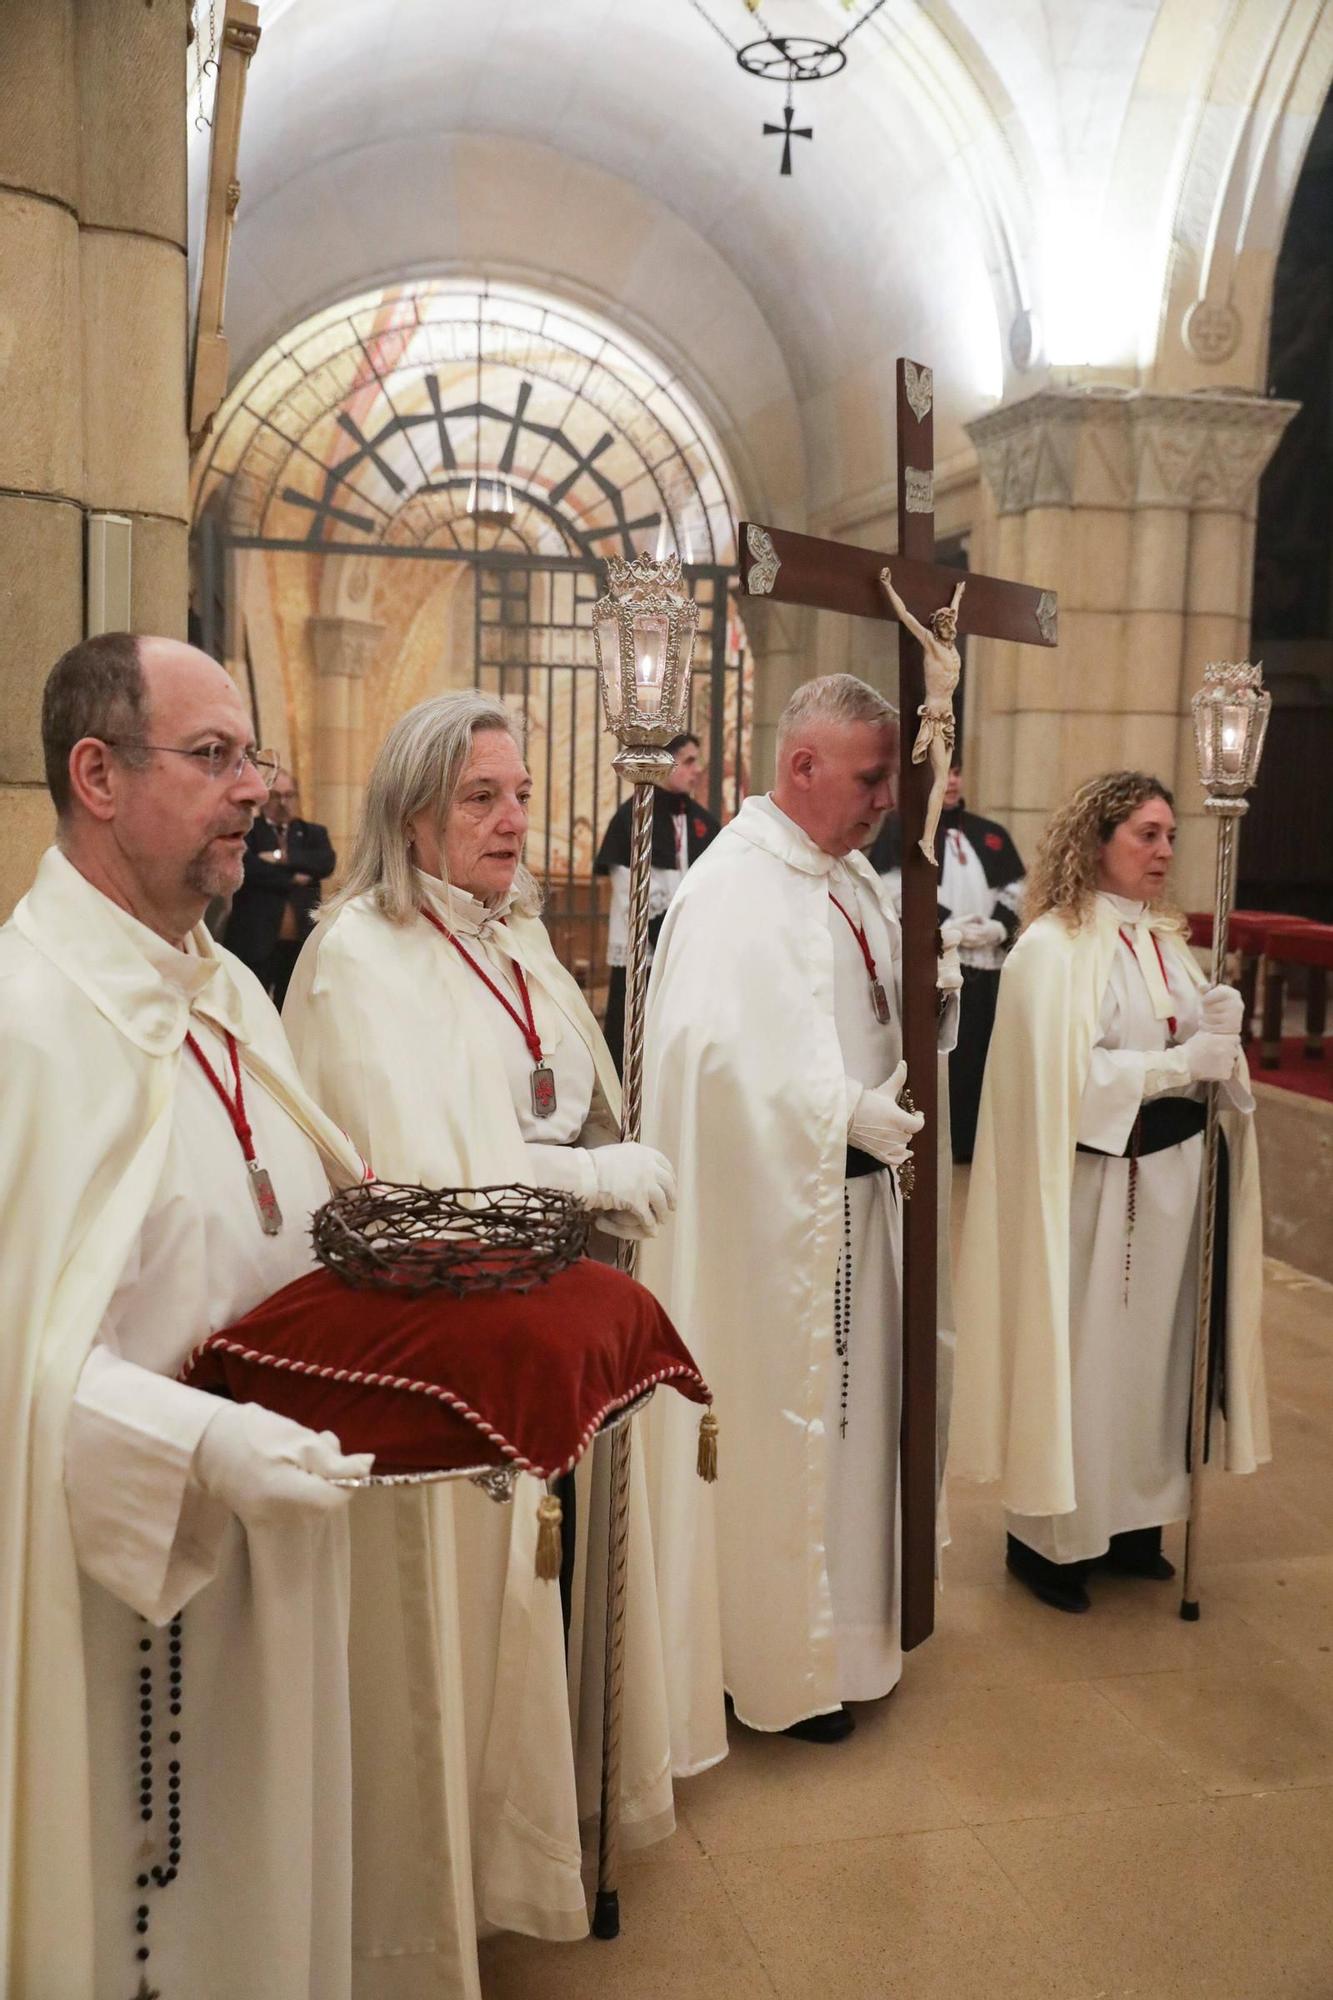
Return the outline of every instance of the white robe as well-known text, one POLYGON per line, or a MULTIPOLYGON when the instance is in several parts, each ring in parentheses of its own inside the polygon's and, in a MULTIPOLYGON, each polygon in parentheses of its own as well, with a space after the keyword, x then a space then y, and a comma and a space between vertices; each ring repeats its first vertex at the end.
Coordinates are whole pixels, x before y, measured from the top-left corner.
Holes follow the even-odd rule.
MULTIPOLYGON (((579 1468, 580 1551, 568 1677, 558 1588, 534 1579, 537 1483, 523 1478, 507 1508, 468 1486, 438 1486, 407 1496, 384 1494, 375 1530, 384 1560, 359 1563, 362 1520, 353 1517, 354 1571, 408 1601, 433 1604, 440 1639, 437 1657, 417 1650, 395 1679, 403 1701, 382 1711, 357 1751, 400 1778, 398 1803, 384 1808, 424 1861, 417 1881, 356 1940, 361 1973, 378 1964, 382 1983, 358 1984, 358 1998, 429 1996, 434 1945, 475 1902, 477 1924, 567 1940, 587 1933, 579 1819, 596 1810, 600 1770, 602 1583, 597 1551, 586 1561, 589 1522, 605 1520, 604 1471, 586 1461, 579 1468), (435 1799, 432 1819, 423 1822, 421 1802, 435 1799)), ((599 1029, 537 920, 515 917, 498 927, 479 906, 421 877, 423 891, 518 1005, 509 965, 523 963, 544 1053, 556 1075, 557 1114, 539 1126, 530 1111, 531 1060, 517 1028, 452 946, 423 918, 395 927, 361 898, 322 923, 304 949, 290 986, 283 1018, 307 1084, 387 1179, 436 1186, 481 1186, 529 1179, 526 1137, 596 1143, 617 1137, 618 1085, 599 1029)), ((674 1828, 661 1658, 641 1454, 634 1454, 623 1786, 625 1841, 642 1845, 674 1828)), ((353 1601, 353 1655, 371 1672, 386 1624, 379 1596, 353 1601)))
POLYGON ((300 1090, 273 1010, 251 974, 198 930, 179 953, 111 904, 52 849, 0 941, 5 1036, 6 1364, 28 1352, 26 1398, 7 1380, 0 1580, 5 1595, 0 1827, 4 1990, 29 2000, 123 2000, 144 1970, 134 1953, 145 1942, 151 1986, 217 2000, 252 1991, 279 2000, 345 2000, 349 1993, 350 1791, 346 1658, 346 1518, 246 1532, 190 1479, 194 1450, 217 1405, 171 1378, 196 1342, 308 1268, 307 1213, 328 1196, 328 1176, 359 1178, 359 1159, 300 1090), (237 1036, 255 1139, 288 1218, 279 1238, 262 1234, 232 1123, 181 1042, 188 1024, 219 1067, 228 1063, 218 1026, 237 1036), (135 1877, 166 1855, 165 1639, 152 1631, 184 1605, 181 1870, 170 1886, 140 1891, 135 1877), (158 1699, 154 1820, 140 1820, 137 1688, 149 1637, 158 1699), (140 1904, 151 1911, 146 1938, 134 1930, 140 1904), (13 1473, 24 1479, 27 1497, 15 1512, 13 1473))
MULTIPOLYGON (((1202 976, 1184 941, 1166 924, 1154 928, 1168 982, 1163 991, 1148 922, 1136 929, 1142 906, 1099 894, 1088 922, 1075 932, 1049 913, 1022 935, 1006 965, 984 1090, 957 1280, 959 1343, 950 1467, 963 1477, 1000 1481, 1012 1532, 1053 1562, 1076 1561, 1104 1553, 1112 1534, 1183 1518, 1188 1502, 1185 1449, 1197 1276, 1197 1202, 1201 1138, 1140 1160, 1128 1303, 1124 1302, 1128 1161, 1075 1152, 1077 1141, 1119 1154, 1145 1096, 1194 1095, 1178 1047, 1196 1028, 1202 976), (1120 936, 1123 925, 1135 936, 1137 958, 1120 936)), ((1226 1420, 1213 1418, 1229 1470, 1248 1471, 1270 1455, 1259 1323, 1261 1228, 1249 1089, 1242 1061, 1224 1092, 1223 1117, 1231 1158, 1226 1420)))
POLYGON ((643 1138, 675 1159, 681 1188, 677 1213, 641 1254, 640 1273, 671 1314, 713 1388, 720 1425, 720 1481, 711 1489, 686 1476, 684 1425, 666 1401, 649 1413, 650 1477, 677 1773, 701 1770, 725 1754, 724 1684, 742 1721, 768 1731, 892 1688, 900 1672, 896 1546, 898 1409, 900 1388, 900 1235, 895 1196, 884 1173, 846 1182, 849 1082, 880 1085, 898 1060, 899 924, 879 879, 860 854, 835 862, 766 798, 751 798, 686 877, 662 929, 650 992, 643 1138), (835 1288, 850 1223, 853 1287, 847 1438, 840 1436, 841 1362, 835 1350, 835 1288), (865 964, 849 927, 830 901, 830 886, 863 926, 893 1013, 887 1025, 874 1019, 865 964))

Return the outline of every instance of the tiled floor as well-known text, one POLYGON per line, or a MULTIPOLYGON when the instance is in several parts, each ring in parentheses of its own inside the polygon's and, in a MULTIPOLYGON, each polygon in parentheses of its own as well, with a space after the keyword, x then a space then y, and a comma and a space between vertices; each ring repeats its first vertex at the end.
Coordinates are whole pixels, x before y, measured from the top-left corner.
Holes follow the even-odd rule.
POLYGON ((902 1688, 886 1703, 860 1710, 858 1732, 844 1745, 821 1749, 734 1729, 728 1761, 678 1789, 679 1828, 673 1839, 625 1867, 621 1940, 559 1947, 506 1936, 482 1948, 486 2000, 952 2000, 1333 2000, 1333 1290, 1274 1262, 1268 1268, 1266 1323, 1277 1462, 1251 1480, 1209 1479, 1201 1622, 1182 1624, 1173 1586, 1096 1579, 1092 1614, 1072 1619, 1044 1609, 1002 1575, 1000 1526, 990 1497, 960 1488, 951 1493, 953 1537, 935 1639, 909 1659, 902 1688))

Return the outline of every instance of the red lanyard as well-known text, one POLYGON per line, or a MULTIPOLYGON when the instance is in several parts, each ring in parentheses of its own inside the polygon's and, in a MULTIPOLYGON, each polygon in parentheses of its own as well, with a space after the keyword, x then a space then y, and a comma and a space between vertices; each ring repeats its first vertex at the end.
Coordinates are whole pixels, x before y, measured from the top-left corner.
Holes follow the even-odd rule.
POLYGON ((252 1130, 246 1115, 236 1038, 228 1031, 224 1031, 234 1082, 235 1100, 230 1097, 222 1080, 212 1066, 193 1034, 186 1032, 184 1041, 226 1109, 247 1164, 253 1163, 256 1158, 252 1130))
MULTIPOLYGON (((1170 988, 1163 954, 1156 933, 1150 930, 1149 932, 1156 954, 1164 983, 1169 994, 1170 988)), ((1137 958, 1132 939, 1121 925, 1119 932, 1120 937, 1130 950, 1132 956, 1137 958)), ((1177 1018, 1172 1014, 1167 1017, 1168 1029, 1173 1036, 1177 1030, 1177 1018)))
POLYGON ((510 960, 525 1012, 521 1015, 504 993, 461 942, 430 910, 423 907, 421 913, 455 948, 472 970, 499 1002, 523 1035, 534 1066, 543 1063, 543 1050, 536 1026, 529 992, 522 969, 516 960, 510 960))
POLYGON ((530 1082, 532 1110, 535 1118, 549 1117, 558 1107, 554 1072, 544 1060, 542 1046, 536 1027, 529 991, 521 965, 516 960, 510 960, 525 1014, 520 1015, 505 994, 455 935, 428 909, 422 906, 421 913, 455 948, 466 963, 499 1002, 523 1035, 533 1066, 530 1082))
POLYGON ((854 921, 849 912, 830 889, 830 900, 843 916, 857 941, 870 982, 872 1003, 878 1022, 887 1023, 889 1016, 887 996, 878 975, 875 961, 869 945, 865 929, 854 921))
POLYGON ((187 1031, 185 1043, 226 1110, 246 1162, 251 1190, 261 1224, 266 1234, 275 1235, 282 1230, 283 1218, 268 1172, 258 1163, 254 1145, 252 1129, 246 1114, 240 1065, 236 1039, 230 1032, 224 1030, 235 1090, 234 1100, 228 1093, 224 1082, 214 1069, 193 1034, 187 1031))

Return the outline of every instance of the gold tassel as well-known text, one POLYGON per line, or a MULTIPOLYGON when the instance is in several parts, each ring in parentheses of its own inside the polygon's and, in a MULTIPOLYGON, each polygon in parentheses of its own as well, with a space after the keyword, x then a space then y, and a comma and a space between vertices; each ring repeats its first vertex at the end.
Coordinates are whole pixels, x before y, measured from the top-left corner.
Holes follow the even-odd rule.
POLYGON ((557 1581, 561 1573, 562 1553, 561 1531, 562 1523, 562 1508, 560 1500, 554 1494, 546 1493, 542 1498, 537 1509, 539 1526, 535 1562, 535 1574, 539 1581, 557 1581))
POLYGON ((718 1476, 718 1421, 710 1405, 700 1419, 698 1439, 697 1472, 699 1478, 708 1483, 715 1483, 718 1476))

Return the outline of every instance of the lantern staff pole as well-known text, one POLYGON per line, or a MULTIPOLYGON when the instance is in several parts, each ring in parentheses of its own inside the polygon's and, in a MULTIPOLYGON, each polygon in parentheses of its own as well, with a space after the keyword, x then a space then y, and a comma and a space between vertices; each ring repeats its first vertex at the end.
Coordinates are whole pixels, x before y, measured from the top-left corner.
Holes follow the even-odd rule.
MULTIPOLYGON (((618 1882, 620 1866, 621 1764, 628 1570, 628 1544, 632 1425, 618 1425, 610 1440, 610 1484, 598 1877, 592 1928, 595 1936, 609 1940, 620 1933, 618 1882)), ((640 781, 634 788, 631 833, 631 872, 621 1137, 624 1142, 638 1141, 641 1117, 654 784, 640 781)), ((618 1267, 632 1277, 636 1268, 638 1243, 624 1238, 618 1243, 618 1267)))
MULTIPOLYGON (((631 561, 608 561, 608 592, 593 608, 593 630, 607 724, 621 746, 613 767, 633 787, 625 1037, 621 1141, 638 1142, 641 1124, 654 790, 672 771, 675 759, 666 745, 684 729, 698 608, 685 593, 678 556, 655 559, 643 553, 631 561)), ((618 1889, 621 1815, 621 1749, 625 1661, 632 1424, 618 1425, 610 1440, 606 1602, 598 1875, 592 1930, 598 1938, 616 1938, 620 1928, 618 1889)), ((637 1242, 622 1239, 618 1247, 618 1268, 633 1277, 637 1263, 637 1242)))
MULTIPOLYGON (((1189 1622, 1200 1617, 1197 1576, 1206 1442, 1211 1415, 1209 1397, 1219 1157, 1219 1098, 1222 1085, 1208 1083, 1200 1200, 1199 1261, 1190 1422, 1190 1484, 1180 1616, 1189 1622)), ((1218 830, 1213 923, 1213 983, 1220 984, 1225 975, 1226 943, 1234 900, 1237 822, 1248 809, 1247 801, 1206 799, 1206 810, 1218 814, 1218 830)))
MULTIPOLYGON (((1249 808, 1244 794, 1255 783, 1271 699, 1262 686, 1261 668, 1244 663, 1210 663, 1205 670, 1204 685, 1192 700, 1198 761, 1206 811, 1217 823, 1212 959, 1213 984, 1224 981, 1230 920, 1234 903, 1239 822, 1249 808)), ((1211 1421, 1212 1337, 1220 1150, 1220 1083, 1206 1085, 1206 1118, 1200 1191, 1197 1305, 1194 1339, 1189 1438, 1190 1487, 1180 1617, 1193 1623, 1200 1617, 1198 1578, 1204 1467, 1211 1421)), ((1225 1325, 1218 1335, 1225 1342, 1225 1325)))

